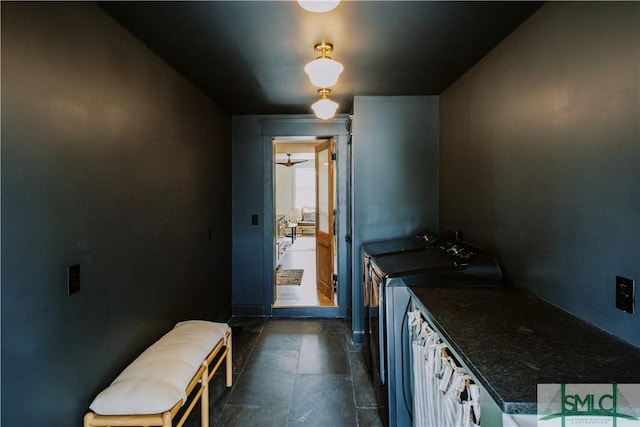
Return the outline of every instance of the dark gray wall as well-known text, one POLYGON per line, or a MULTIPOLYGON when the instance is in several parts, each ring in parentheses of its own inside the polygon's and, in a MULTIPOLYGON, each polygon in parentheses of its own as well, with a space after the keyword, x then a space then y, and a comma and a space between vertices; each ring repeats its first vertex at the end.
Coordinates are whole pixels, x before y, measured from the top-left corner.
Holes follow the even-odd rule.
POLYGON ((360 248, 363 243, 408 236, 419 230, 438 231, 438 147, 439 129, 438 96, 404 96, 392 97, 356 96, 354 101, 353 146, 353 276, 353 324, 354 340, 361 340, 363 332, 362 315, 362 262, 360 258, 360 248))
POLYGON ((221 320, 229 317, 231 305, 230 258, 230 158, 231 120, 228 116, 91 3, 2 3, 2 425, 79 426, 90 401, 141 351, 180 320, 192 318, 221 320), (67 265, 81 264, 81 292, 67 297, 67 265))
POLYGON ((565 309, 636 345, 640 345, 640 299, 636 295, 635 316, 615 309, 615 275, 622 275, 640 281, 640 4, 636 2, 550 2, 543 7, 478 64, 441 95, 440 226, 462 229, 469 240, 485 244, 500 255, 510 282, 527 288, 565 309))
POLYGON ((232 302, 234 314, 262 315, 272 303, 264 301, 264 277, 267 270, 264 265, 264 241, 273 239, 270 234, 265 234, 265 226, 269 227, 272 223, 271 219, 263 217, 264 193, 264 163, 269 160, 263 160, 262 139, 262 127, 259 116, 235 116, 233 120, 232 186, 233 190, 232 210, 233 220, 233 234, 232 273, 233 289, 232 302), (256 215, 258 220, 256 225, 252 225, 252 215, 256 215))

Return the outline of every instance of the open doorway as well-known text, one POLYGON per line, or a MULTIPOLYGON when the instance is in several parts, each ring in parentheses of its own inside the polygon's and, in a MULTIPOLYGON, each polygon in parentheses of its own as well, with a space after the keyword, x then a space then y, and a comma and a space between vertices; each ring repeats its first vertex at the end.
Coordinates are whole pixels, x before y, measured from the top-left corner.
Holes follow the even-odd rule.
POLYGON ((335 177, 332 155, 334 151, 334 142, 332 138, 304 140, 288 139, 282 140, 277 138, 273 140, 274 175, 273 196, 275 217, 274 242, 274 308, 311 307, 336 307, 338 299, 335 285, 336 247, 334 227, 335 177))

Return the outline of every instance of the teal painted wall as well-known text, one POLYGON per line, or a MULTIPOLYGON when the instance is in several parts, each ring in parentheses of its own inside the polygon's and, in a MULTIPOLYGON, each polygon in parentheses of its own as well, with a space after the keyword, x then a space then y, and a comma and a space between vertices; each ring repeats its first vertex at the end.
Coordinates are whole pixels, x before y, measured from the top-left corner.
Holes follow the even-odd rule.
POLYGON ((354 338, 359 339, 364 332, 363 326, 362 263, 360 256, 360 248, 363 243, 407 236, 422 230, 438 231, 438 177, 439 101, 437 96, 399 96, 395 97, 357 96, 354 100, 353 147, 353 277, 353 320, 354 338))
POLYGON ((500 255, 508 280, 513 284, 527 288, 564 309, 640 347, 640 298, 636 297, 634 317, 615 308, 615 276, 619 275, 640 280, 640 2, 550 2, 545 5, 474 67, 440 96, 441 137, 440 150, 440 226, 463 230, 466 239, 486 245, 500 255))
POLYGON ((3 3, 2 8, 2 144, 1 148, 2 222, 2 425, 78 426, 93 397, 145 348, 179 321, 192 318, 224 320, 231 314, 230 237, 231 211, 231 118, 108 17, 97 5, 90 3, 3 3), (67 266, 80 263, 81 292, 67 296, 67 266))

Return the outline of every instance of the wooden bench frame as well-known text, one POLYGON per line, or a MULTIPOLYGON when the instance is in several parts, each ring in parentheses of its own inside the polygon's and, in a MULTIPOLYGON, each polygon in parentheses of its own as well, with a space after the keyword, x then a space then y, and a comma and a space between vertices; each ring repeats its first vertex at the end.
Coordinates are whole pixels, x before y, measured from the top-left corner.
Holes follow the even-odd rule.
MULTIPOLYGON (((186 390, 187 400, 189 404, 175 427, 182 427, 199 399, 201 406, 201 427, 209 427, 209 382, 224 360, 226 364, 225 381, 226 387, 232 387, 232 338, 230 327, 225 333, 224 339, 220 340, 203 362, 188 385, 186 390), (189 397, 198 384, 199 386, 193 398, 189 397), (209 369, 210 365, 214 368, 209 369)), ((181 399, 169 410, 162 413, 133 415, 101 415, 89 411, 84 417, 84 427, 149 427, 153 426, 166 427, 172 427, 173 420, 185 403, 181 399)))

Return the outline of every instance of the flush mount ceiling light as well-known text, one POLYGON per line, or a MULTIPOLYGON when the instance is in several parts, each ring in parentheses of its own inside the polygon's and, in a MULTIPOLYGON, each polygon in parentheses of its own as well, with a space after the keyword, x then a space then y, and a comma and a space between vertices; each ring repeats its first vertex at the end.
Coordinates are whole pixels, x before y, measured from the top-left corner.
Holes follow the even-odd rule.
POLYGON ((336 84, 339 77, 344 68, 340 63, 330 58, 328 55, 333 49, 333 45, 330 43, 321 43, 314 46, 314 49, 320 54, 317 58, 306 65, 304 70, 308 75, 313 85, 320 88, 326 88, 331 87, 336 84))
POLYGON ((304 9, 311 12, 326 12, 331 10, 335 8, 339 4, 340 0, 298 0, 299 5, 304 9))
POLYGON ((338 104, 332 100, 328 99, 327 95, 331 92, 330 89, 323 88, 318 90, 321 96, 321 99, 314 103, 311 107, 315 113, 318 118, 325 120, 330 118, 334 116, 336 111, 338 107, 338 104))

